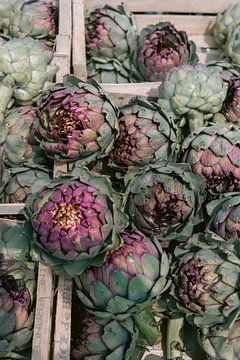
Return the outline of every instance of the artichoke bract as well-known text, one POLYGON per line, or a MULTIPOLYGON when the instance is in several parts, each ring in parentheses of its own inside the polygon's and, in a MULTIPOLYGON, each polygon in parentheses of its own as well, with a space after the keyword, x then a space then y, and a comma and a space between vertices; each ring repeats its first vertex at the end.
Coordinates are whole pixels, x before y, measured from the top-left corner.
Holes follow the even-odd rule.
POLYGON ((196 64, 198 61, 198 57, 196 53, 196 46, 193 42, 188 40, 187 34, 183 31, 179 31, 169 22, 160 22, 155 25, 150 25, 143 29, 140 35, 138 43, 138 47, 135 54, 136 67, 138 68, 144 80, 149 81, 158 81, 162 79, 162 73, 170 69, 178 66, 184 63, 196 64))
POLYGON ((33 333, 34 312, 34 308, 36 285, 35 276, 36 276, 34 263, 22 263, 14 261, 6 261, 0 263, 0 357, 3 358, 4 353, 23 349, 30 346, 33 333))
POLYGON ((136 82, 136 80, 131 72, 131 66, 129 60, 127 59, 122 63, 115 59, 97 58, 91 57, 87 64, 88 79, 93 79, 100 83, 116 83, 116 84, 136 82))
POLYGON ((200 128, 184 140, 182 147, 184 152, 183 161, 191 165, 193 172, 204 177, 206 180, 206 186, 209 196, 218 196, 223 193, 227 192, 238 191, 240 190, 240 130, 233 125, 212 125, 212 126, 200 128))
POLYGON ((9 220, 4 218, 0 220, 0 262, 7 260, 15 260, 23 262, 31 261, 30 252, 31 228, 27 222, 17 222, 13 220, 9 220))
POLYGON ((121 62, 122 62, 129 57, 136 46, 137 37, 136 32, 136 24, 133 16, 124 5, 120 5, 116 8, 106 5, 103 7, 92 11, 88 16, 86 20, 86 37, 87 55, 90 57, 100 57, 112 59, 116 59, 121 62))
POLYGON ((34 230, 32 245, 32 256, 34 260, 42 260, 52 265, 56 273, 66 271, 70 276, 74 276, 78 274, 90 265, 100 265, 104 260, 106 251, 112 248, 117 244, 117 234, 127 226, 127 218, 119 209, 115 196, 108 179, 103 176, 94 174, 83 168, 76 168, 71 176, 67 175, 59 179, 56 179, 46 186, 39 192, 32 195, 27 201, 27 211, 34 230))
POLYGON ((187 131, 191 132, 199 127, 204 126, 204 123, 212 118, 214 114, 219 112, 221 109, 227 93, 227 85, 223 80, 221 76, 219 67, 208 67, 202 64, 194 65, 184 64, 165 73, 162 84, 161 83, 158 102, 168 111, 175 120, 179 127, 187 126, 187 131))
POLYGON ((119 118, 120 135, 114 144, 113 148, 109 156, 112 160, 120 166, 141 166, 161 160, 165 160, 172 161, 176 160, 178 145, 175 128, 173 123, 171 120, 158 104, 147 101, 142 98, 137 97, 130 100, 129 104, 121 108, 119 118))
POLYGON ((198 340, 205 352, 208 360, 238 360, 240 357, 240 347, 239 343, 240 337, 240 317, 233 322, 233 323, 223 327, 217 326, 210 328, 204 328, 200 333, 199 331, 198 340))
POLYGON ((211 203, 207 204, 207 211, 211 219, 210 224, 213 230, 223 238, 226 240, 236 238, 240 238, 240 219, 239 215, 240 213, 240 193, 230 193, 225 195, 222 199, 212 201, 211 203))
POLYGON ((18 107, 10 109, 7 113, 3 121, 0 125, 0 151, 6 164, 11 167, 17 167, 24 164, 42 164, 46 162, 45 157, 46 159, 45 153, 40 149, 38 144, 32 139, 32 134, 34 127, 36 119, 36 113, 37 109, 33 107, 29 106, 23 107, 18 107))
POLYGON ((233 4, 235 5, 231 5, 222 13, 217 15, 215 26, 214 25, 213 32, 216 44, 220 47, 224 47, 226 43, 228 34, 230 29, 236 25, 236 23, 240 22, 240 4, 233 4))
POLYGON ((14 100, 17 105, 31 105, 32 103, 37 101, 42 92, 47 91, 52 85, 52 80, 58 69, 58 67, 54 65, 49 65, 50 60, 49 55, 43 53, 38 40, 28 37, 24 38, 14 38, 0 45, 0 51, 1 65, 0 63, 1 81, 0 87, 1 103, 0 109, 1 121, 9 104, 14 100))
POLYGON ((57 31, 57 13, 58 11, 56 6, 54 6, 52 2, 44 0, 34 0, 30 2, 26 0, 10 0, 6 2, 5 0, 0 0, 0 27, 4 34, 13 37, 24 37, 29 36, 38 38, 51 37, 55 36, 57 31))
POLYGON ((30 168, 21 166, 23 167, 17 168, 13 168, 9 169, 10 175, 11 176, 6 185, 4 189, 5 201, 8 203, 23 203, 27 200, 28 196, 37 192, 44 186, 51 182, 52 177, 50 171, 45 168, 40 169, 36 168, 30 168))
POLYGON ((240 76, 231 81, 228 89, 226 98, 223 104, 222 111, 222 112, 225 116, 228 122, 236 124, 240 124, 240 76))
POLYGON ((188 165, 184 164, 177 164, 155 165, 153 164, 141 170, 131 171, 127 173, 125 179, 127 186, 126 194, 128 197, 125 210, 134 224, 141 230, 150 235, 157 235, 159 240, 171 240, 186 241, 192 233, 194 226, 200 222, 202 217, 201 209, 201 205, 204 199, 205 182, 203 178, 194 174, 188 165))
POLYGON ((9 179, 10 175, 9 171, 6 169, 4 164, 3 161, 0 160, 0 199, 1 199, 4 188, 7 183, 9 179))
POLYGON ((216 68, 217 66, 217 71, 219 71, 223 81, 227 83, 227 85, 228 87, 230 83, 240 76, 240 68, 238 65, 230 63, 224 60, 217 60, 215 61, 210 62, 206 65, 209 67, 213 67, 216 68))
POLYGON ((240 288, 239 284, 240 268, 240 254, 239 239, 226 241, 214 233, 207 232, 204 234, 196 234, 186 243, 178 245, 175 249, 174 253, 176 260, 173 264, 172 273, 173 282, 168 300, 170 307, 174 308, 181 312, 186 314, 186 318, 190 324, 200 327, 212 327, 219 324, 223 325, 227 322, 233 320, 240 313, 240 288))
POLYGON ((235 64, 240 65, 240 42, 239 38, 240 28, 240 20, 239 18, 239 22, 230 27, 228 33, 227 40, 224 48, 224 52, 226 56, 230 61, 231 62, 235 64))
POLYGON ((75 277, 75 281, 78 289, 77 294, 90 313, 105 319, 112 318, 119 320, 123 320, 131 316, 131 314, 139 313, 146 308, 152 303, 157 301, 160 296, 170 285, 168 278, 169 266, 169 262, 167 256, 162 250, 159 244, 152 241, 139 231, 126 231, 121 234, 123 244, 116 249, 109 251, 105 263, 99 267, 93 267, 86 270, 79 276, 75 277))
POLYGON ((93 79, 86 83, 72 76, 68 84, 68 78, 65 78, 66 84, 58 84, 51 89, 46 95, 42 97, 38 105, 39 126, 36 127, 35 138, 39 143, 41 148, 45 150, 47 155, 60 161, 69 161, 78 160, 83 165, 89 164, 92 161, 100 158, 106 156, 111 149, 118 134, 119 125, 117 117, 118 109, 93 79))
POLYGON ((76 326, 77 327, 72 335, 72 342, 71 359, 78 360, 82 360, 92 358, 99 360, 112 360, 116 359, 127 360, 131 360, 131 356, 135 351, 136 342, 138 337, 138 331, 134 322, 131 318, 127 319, 123 322, 120 322, 114 319, 101 319, 86 313, 84 317, 76 326))

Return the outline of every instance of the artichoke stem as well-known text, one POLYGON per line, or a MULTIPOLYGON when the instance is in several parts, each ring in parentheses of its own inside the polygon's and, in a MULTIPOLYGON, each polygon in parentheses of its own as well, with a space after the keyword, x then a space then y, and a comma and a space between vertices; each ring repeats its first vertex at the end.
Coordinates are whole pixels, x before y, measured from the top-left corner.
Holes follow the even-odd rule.
POLYGON ((0 100, 1 98, 0 107, 0 123, 4 120, 5 114, 6 111, 9 106, 10 108, 10 101, 12 97, 13 93, 13 88, 9 86, 9 87, 3 84, 0 84, 0 100))
POLYGON ((191 133, 199 128, 204 126, 204 119, 203 114, 196 111, 193 111, 191 115, 191 116, 188 117, 188 121, 189 129, 190 133, 191 133))
POLYGON ((133 317, 138 328, 141 336, 145 339, 150 346, 157 344, 161 341, 161 335, 159 330, 157 326, 157 323, 150 309, 146 309, 141 312, 137 314, 136 313, 133 317))
POLYGON ((167 360, 178 359, 182 359, 182 354, 184 350, 183 335, 184 319, 185 318, 180 315, 176 318, 172 318, 168 320, 167 329, 166 350, 166 358, 167 360))

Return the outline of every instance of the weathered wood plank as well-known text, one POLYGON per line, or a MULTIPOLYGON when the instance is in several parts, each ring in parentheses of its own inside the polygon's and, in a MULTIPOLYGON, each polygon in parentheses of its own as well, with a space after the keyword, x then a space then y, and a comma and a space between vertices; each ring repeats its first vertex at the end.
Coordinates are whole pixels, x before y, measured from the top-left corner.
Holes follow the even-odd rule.
MULTIPOLYGON (((213 14, 224 11, 230 4, 234 3, 238 3, 240 1, 222 0, 216 0, 212 1, 206 0, 197 1, 187 0, 181 0, 175 1, 163 0, 159 1, 153 0, 125 0, 124 2, 128 7, 131 11, 140 12, 151 12, 155 11, 162 12, 187 13, 202 13, 213 14)), ((101 6, 108 4, 114 6, 121 4, 123 0, 85 0, 85 4, 87 8, 91 8, 101 6)))

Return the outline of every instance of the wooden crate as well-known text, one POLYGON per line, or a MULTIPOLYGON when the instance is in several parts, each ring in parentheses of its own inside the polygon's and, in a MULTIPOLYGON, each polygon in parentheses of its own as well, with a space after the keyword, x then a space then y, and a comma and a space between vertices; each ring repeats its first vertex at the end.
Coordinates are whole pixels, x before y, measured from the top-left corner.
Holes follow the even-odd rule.
MULTIPOLYGON (((40 263, 38 272, 37 293, 35 318, 33 339, 32 348, 32 360, 48 360, 52 359, 52 338, 53 330, 54 308, 55 284, 61 284, 61 278, 59 279, 53 275, 51 267, 47 265, 40 263)), ((55 82, 61 82, 64 74, 70 73, 71 50, 72 38, 72 0, 59 0, 59 25, 58 34, 56 38, 56 50, 53 58, 52 63, 58 65, 59 69, 56 75, 55 82)), ((17 204, 0 204, 0 216, 17 216, 24 209, 25 205, 24 203, 19 203, 17 204)), ((58 164, 55 164, 55 175, 59 168, 58 164)))
MULTIPOLYGON (((86 55, 84 37, 84 13, 90 9, 107 4, 114 6, 118 5, 124 2, 127 6, 135 15, 139 32, 146 26, 150 24, 154 24, 160 21, 169 21, 175 25, 178 30, 185 30, 190 40, 192 40, 196 43, 198 55, 201 63, 205 63, 216 59, 218 54, 212 32, 213 25, 217 14, 227 8, 230 4, 239 2, 239 0, 217 0, 213 1, 203 0, 199 1, 183 0, 173 1, 175 0, 163 0, 159 1, 155 0, 124 0, 74 0, 73 5, 74 10, 73 23, 73 29, 72 64, 74 74, 82 79, 86 79, 87 70, 86 67, 86 55), (144 14, 144 12, 158 12, 158 14, 144 14)), ((160 82, 143 82, 145 83, 125 84, 107 84, 101 85, 105 90, 112 94, 114 99, 120 104, 125 103, 132 96, 157 96, 160 82)))

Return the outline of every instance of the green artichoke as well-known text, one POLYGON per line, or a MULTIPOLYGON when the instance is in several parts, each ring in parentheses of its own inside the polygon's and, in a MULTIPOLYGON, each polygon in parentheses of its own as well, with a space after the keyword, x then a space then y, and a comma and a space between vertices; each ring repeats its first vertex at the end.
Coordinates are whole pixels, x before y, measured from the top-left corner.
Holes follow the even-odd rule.
POLYGON ((235 64, 240 65, 240 42, 239 38, 240 30, 240 19, 239 17, 239 22, 235 24, 229 28, 228 33, 227 40, 224 48, 224 52, 229 61, 235 64))
POLYGON ((116 8, 106 5, 104 7, 96 9, 89 14, 86 20, 86 38, 87 54, 89 58, 96 57, 115 59, 122 62, 129 57, 136 46, 137 38, 135 21, 133 16, 124 5, 120 5, 116 8))
POLYGON ((204 123, 212 118, 214 114, 220 111, 227 94, 227 85, 222 79, 219 67, 208 67, 202 64, 194 65, 184 64, 165 73, 163 81, 160 87, 160 97, 158 101, 171 115, 175 120, 179 127, 187 126, 187 131, 190 132, 204 125, 204 123))
POLYGON ((9 169, 10 175, 11 176, 4 189, 5 201, 8 203, 24 203, 31 194, 38 192, 40 188, 49 184, 52 178, 49 170, 44 168, 40 169, 36 168, 21 167, 17 168, 13 168, 9 169))
POLYGON ((182 147, 185 152, 183 156, 183 162, 189 163, 194 173, 203 176, 206 180, 206 186, 209 196, 218 196, 223 193, 227 192, 238 191, 240 190, 240 130, 233 125, 213 125, 208 127, 204 127, 197 130, 184 141, 182 147))
POLYGON ((0 221, 0 262, 13 259, 18 261, 25 262, 31 260, 29 252, 30 252, 31 230, 30 225, 26 222, 19 222, 12 220, 2 218, 0 221))
POLYGON ((215 26, 214 25, 213 32, 216 44, 220 47, 224 47, 226 43, 228 34, 229 34, 229 30, 235 26, 240 20, 240 4, 233 4, 235 5, 231 5, 222 13, 217 15, 215 26))
POLYGON ((127 189, 126 193, 128 197, 125 210, 128 214, 134 224, 142 231, 150 235, 157 235, 159 240, 171 240, 186 241, 192 233, 194 226, 200 222, 202 217, 201 209, 201 205, 204 199, 205 182, 203 178, 192 173, 190 167, 185 164, 165 165, 155 165, 153 164, 141 170, 131 171, 126 174, 125 181, 127 185, 127 189))
POLYGON ((152 241, 139 231, 126 231, 121 234, 123 244, 116 249, 109 251, 105 263, 99 267, 93 267, 86 270, 79 276, 75 277, 75 281, 78 289, 77 294, 89 311, 95 315, 104 319, 114 319, 122 321, 134 314, 138 315, 142 311, 148 307, 151 303, 156 302, 162 293, 166 291, 170 284, 168 279, 169 263, 167 256, 162 250, 159 244, 152 241))
POLYGON ((240 312, 240 288, 239 284, 240 270, 240 251, 239 240, 231 240, 227 241, 215 234, 207 231, 205 234, 196 234, 186 243, 178 245, 175 249, 174 253, 176 260, 173 264, 172 269, 172 277, 173 281, 169 297, 167 299, 169 307, 186 314, 186 318, 190 324, 200 327, 207 327, 211 328, 216 325, 225 323, 234 319, 240 312))
POLYGON ((56 85, 44 96, 41 99, 38 106, 39 126, 36 126, 35 136, 36 140, 40 143, 40 147, 46 151, 47 155, 60 161, 69 161, 78 160, 83 166, 95 160, 105 156, 110 151, 117 136, 119 127, 117 116, 118 110, 108 97, 94 80, 85 83, 73 76, 69 78, 65 78, 65 83, 56 85))
POLYGON ((212 201, 211 203, 207 204, 207 210, 210 217, 211 217, 210 224, 213 230, 219 235, 226 240, 236 238, 240 238, 240 216, 239 218, 240 210, 240 193, 231 193, 225 194, 222 199, 212 201))
POLYGON ((32 135, 36 120, 36 113, 37 109, 30 106, 20 107, 13 108, 9 110, 0 126, 0 151, 6 164, 11 167, 18 167, 24 164, 42 164, 46 162, 44 151, 40 149, 38 145, 34 140, 32 135))
POLYGON ((199 342, 207 355, 207 359, 212 360, 239 360, 240 356, 240 342, 239 344, 240 336, 240 317, 233 322, 223 327, 217 326, 210 328, 205 328, 200 331, 198 337, 199 342))
POLYGON ((132 360, 131 354, 135 353, 136 346, 136 342, 139 336, 138 331, 134 322, 130 317, 121 323, 114 319, 101 319, 89 314, 85 313, 84 318, 76 324, 76 328, 72 336, 72 342, 71 359, 77 360, 81 360, 93 358, 97 360, 132 360))
POLYGON ((0 67, 1 78, 0 91, 1 100, 0 113, 0 120, 2 120, 5 112, 10 103, 12 97, 17 105, 30 105, 34 102, 37 101, 42 92, 48 90, 52 85, 51 81, 58 69, 58 67, 54 65, 49 65, 49 55, 43 53, 38 41, 28 37, 22 39, 14 38, 0 45, 0 56, 1 60, 0 67))
POLYGON ((239 77, 232 79, 232 80, 229 85, 227 95, 225 100, 223 104, 222 111, 228 122, 238 124, 236 125, 240 124, 240 74, 239 77))
POLYGON ((37 193, 28 198, 26 206, 28 215, 32 224, 34 231, 32 243, 32 256, 34 260, 43 260, 53 266, 54 270, 58 273, 65 270, 70 276, 74 276, 80 273, 86 268, 91 265, 99 265, 103 262, 106 255, 106 251, 118 245, 117 240, 117 234, 127 226, 127 217, 119 210, 116 195, 113 191, 110 183, 106 177, 92 173, 84 168, 76 168, 71 175, 66 175, 59 179, 56 179, 37 193))
POLYGON ((87 64, 88 78, 93 79, 100 83, 117 83, 115 84, 136 82, 136 80, 131 73, 131 66, 129 60, 127 59, 122 63, 115 59, 97 58, 91 57, 87 64))
POLYGON ((240 66, 228 62, 224 60, 216 60, 218 61, 213 61, 208 63, 207 66, 216 68, 217 66, 217 71, 220 72, 221 78, 222 76, 223 81, 227 83, 227 85, 228 87, 230 83, 240 76, 240 66))
POLYGON ((114 144, 113 148, 109 156, 112 160, 120 166, 126 167, 129 166, 141 166, 161 160, 167 160, 172 161, 176 160, 178 145, 175 130, 173 123, 158 104, 152 103, 139 97, 137 97, 130 100, 129 104, 121 108, 119 118, 120 135, 114 144))
POLYGON ((0 263, 0 356, 2 359, 6 352, 17 351, 25 348, 30 345, 33 332, 34 308, 36 284, 35 277, 35 263, 22 263, 14 261, 6 261, 0 263))
POLYGON ((3 32, 7 35, 14 37, 24 37, 29 36, 37 38, 50 37, 55 36, 57 32, 57 7, 50 2, 45 0, 34 0, 30 2, 27 0, 9 0, 6 4, 6 0, 0 0, 0 27, 3 32))
POLYGON ((194 64, 198 63, 198 57, 196 53, 196 46, 194 42, 188 40, 186 32, 177 30, 170 22, 159 22, 158 24, 145 27, 142 31, 140 35, 137 48, 134 56, 136 64, 136 68, 138 68, 144 81, 157 81, 162 80, 162 74, 170 69, 178 66, 184 63, 194 64))

